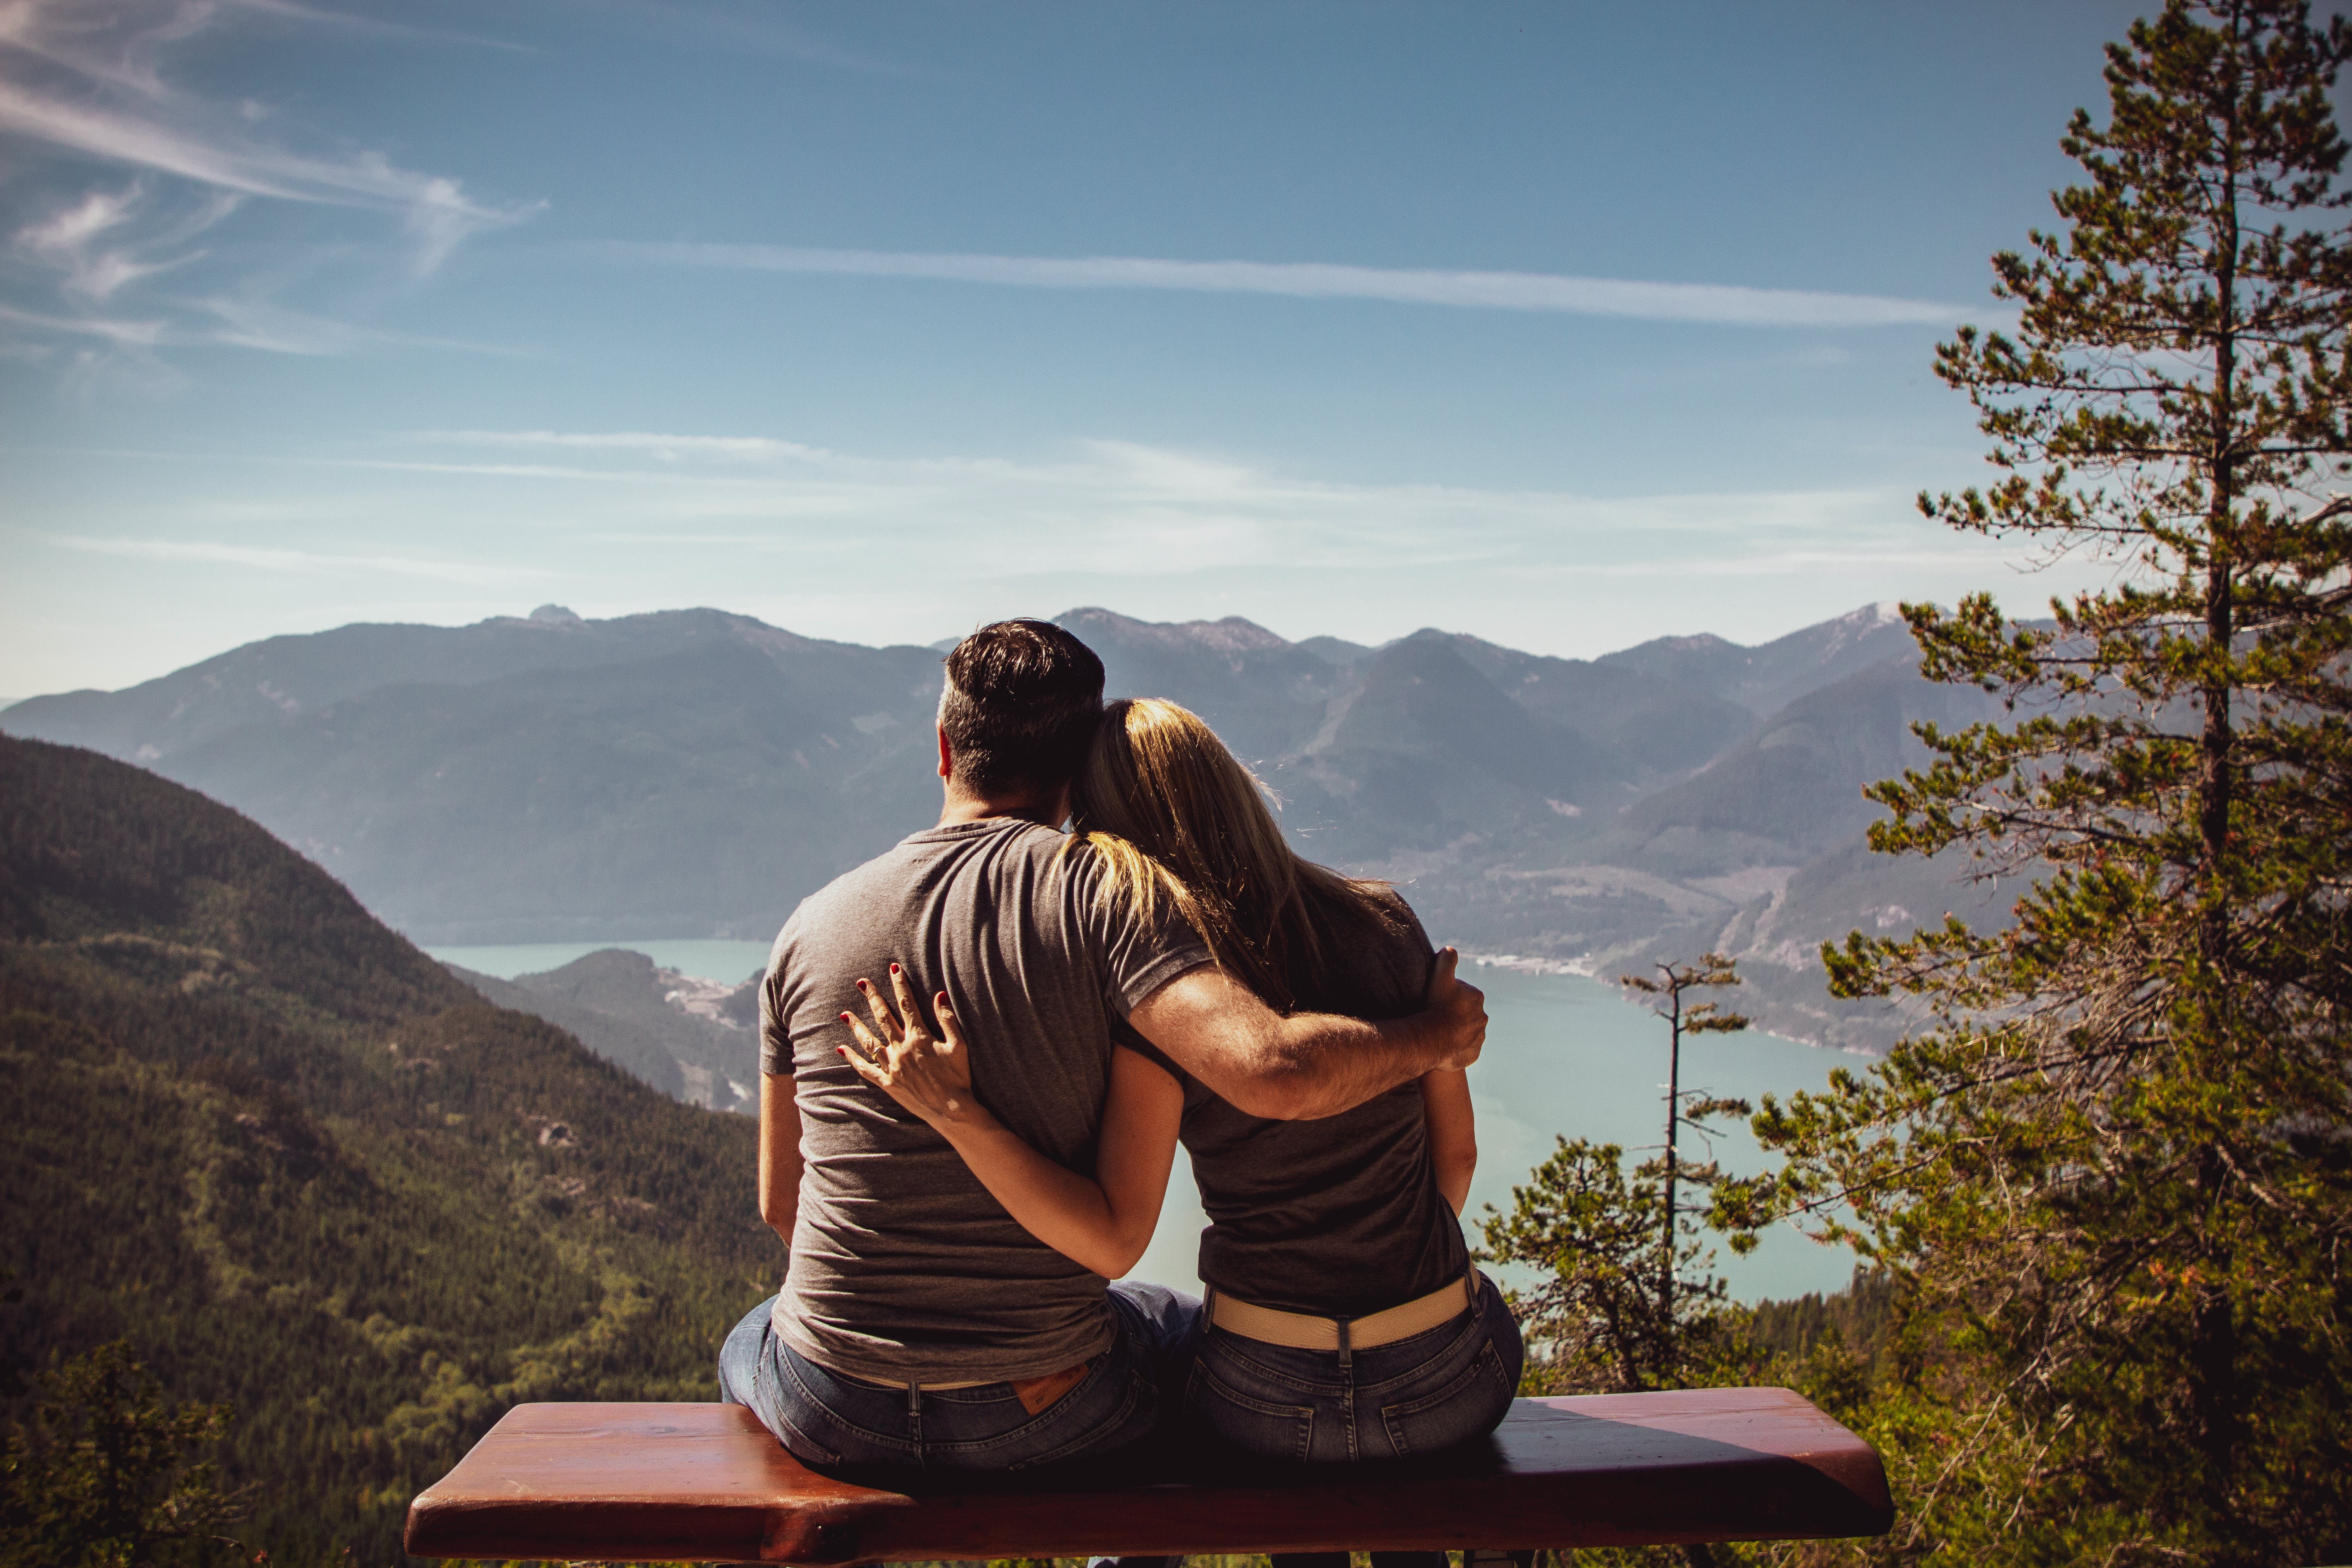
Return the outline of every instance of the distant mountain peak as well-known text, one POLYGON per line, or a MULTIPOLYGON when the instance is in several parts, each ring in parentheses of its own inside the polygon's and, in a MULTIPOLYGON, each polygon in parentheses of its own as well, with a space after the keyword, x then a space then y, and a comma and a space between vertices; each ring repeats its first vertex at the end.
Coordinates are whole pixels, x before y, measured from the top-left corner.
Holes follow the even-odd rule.
POLYGON ((1661 637, 1641 646, 1681 652, 1744 649, 1714 633, 1699 633, 1691 635, 1661 637))
POLYGON ((549 602, 535 608, 527 618, 533 623, 551 626, 566 626, 582 624, 582 617, 567 606, 549 602))
POLYGON ((1330 636, 1315 636, 1302 639, 1294 646, 1325 659, 1335 666, 1347 666, 1377 650, 1370 646, 1330 636))
MULTIPOLYGON (((1821 658, 1824 664, 1844 649, 1887 628, 1905 625, 1898 605, 1892 601, 1882 601, 1859 607, 1810 630, 1814 634, 1826 634, 1822 642, 1821 658)), ((1787 642, 1809 635, 1804 630, 1781 640, 1787 642)))
POLYGON ((1230 616, 1213 621, 1152 622, 1129 616, 1097 606, 1079 606, 1055 617, 1055 623, 1083 637, 1090 627, 1129 643, 1150 642, 1170 647, 1181 646, 1202 647, 1223 653, 1248 653, 1287 649, 1292 646, 1286 638, 1239 616, 1230 616))
POLYGON ((1901 624, 1904 619, 1897 601, 1879 601, 1861 606, 1823 624, 1827 626, 1843 629, 1867 630, 1901 624))

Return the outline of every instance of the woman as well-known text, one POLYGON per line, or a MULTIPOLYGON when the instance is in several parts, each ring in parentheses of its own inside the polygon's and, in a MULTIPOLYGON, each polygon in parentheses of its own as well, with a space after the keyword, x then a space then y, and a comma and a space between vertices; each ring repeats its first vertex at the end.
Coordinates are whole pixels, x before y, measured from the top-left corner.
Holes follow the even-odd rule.
MULTIPOLYGON (((1336 1117, 1292 1123, 1250 1117, 1218 1099, 1132 1035, 1115 1052, 1094 1180, 1050 1163, 1019 1142, 971 1099, 953 1004, 940 993, 936 1041, 900 977, 898 1012, 863 985, 878 1036, 851 1018, 866 1059, 851 1065, 945 1136, 1009 1212, 1041 1240, 1109 1278, 1129 1269, 1150 1241, 1180 1132, 1212 1224, 1202 1237, 1198 1272, 1210 1289, 1204 1342, 1184 1393, 1187 1416, 1229 1447, 1272 1459, 1339 1462, 1428 1452, 1493 1430, 1515 1393, 1523 1352, 1516 1328, 1496 1290, 1470 1267, 1457 1218, 1475 1167, 1475 1132, 1465 1073, 1438 1071, 1336 1117)), ((1419 1008, 1434 955, 1410 908, 1385 885, 1349 880, 1289 851, 1255 780, 1200 719, 1171 701, 1114 702, 1073 795, 1073 852, 1102 858, 1104 896, 1129 899, 1146 914, 1169 906, 1203 935, 1221 966, 1274 1006, 1395 1017, 1419 1008)))

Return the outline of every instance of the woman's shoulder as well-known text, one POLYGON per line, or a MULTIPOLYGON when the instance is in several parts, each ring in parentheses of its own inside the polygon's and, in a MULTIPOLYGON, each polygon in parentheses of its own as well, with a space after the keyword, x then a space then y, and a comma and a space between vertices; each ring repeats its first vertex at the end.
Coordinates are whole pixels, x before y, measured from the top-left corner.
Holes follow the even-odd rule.
POLYGON ((1408 948, 1425 957, 1434 951, 1418 917, 1406 899, 1391 883, 1360 879, 1352 884, 1364 896, 1369 918, 1368 921, 1385 941, 1384 945, 1408 948))
POLYGON ((1300 1001, 1315 1008, 1364 1017, 1392 1016, 1416 1009, 1424 988, 1433 950, 1420 921, 1404 898, 1386 883, 1349 882, 1350 898, 1331 902, 1317 934, 1321 950, 1318 982, 1300 1001))

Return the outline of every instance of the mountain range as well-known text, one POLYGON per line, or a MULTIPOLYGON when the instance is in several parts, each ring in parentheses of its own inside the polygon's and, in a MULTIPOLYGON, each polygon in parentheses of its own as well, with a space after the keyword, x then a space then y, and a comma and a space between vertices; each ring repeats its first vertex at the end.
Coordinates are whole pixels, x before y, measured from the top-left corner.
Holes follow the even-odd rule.
MULTIPOLYGON (((1941 868, 1869 857, 1859 838, 1876 811, 1859 790, 1922 759, 1910 722, 1963 723, 1990 712, 1991 698, 1921 679, 1908 630, 1888 606, 1869 606, 1754 647, 1710 636, 1664 637, 1590 661, 1544 657, 1432 628, 1374 648, 1325 637, 1293 643, 1244 619, 1154 624, 1089 607, 1058 617, 1105 658, 1110 693, 1171 696, 1203 715, 1282 798, 1285 827, 1310 858, 1399 883, 1439 939, 1510 961, 1604 973, 1719 947, 1743 962, 1746 1009, 1769 1027, 1822 1043, 1873 1047, 1900 1025, 1886 1005, 1833 1003, 1822 992, 1817 943, 1855 927, 1889 931, 1959 908, 1980 917, 1993 895, 1941 868)), ((344 880, 371 910, 418 941, 442 944, 681 936, 767 937, 806 893, 937 815, 930 731, 940 650, 822 642, 712 608, 586 620, 553 605, 460 627, 367 625, 256 642, 126 690, 35 697, 0 711, 0 729, 130 760, 243 810, 344 880)), ((710 1057, 635 1043, 651 1079, 707 1104, 722 1103, 710 1057)))

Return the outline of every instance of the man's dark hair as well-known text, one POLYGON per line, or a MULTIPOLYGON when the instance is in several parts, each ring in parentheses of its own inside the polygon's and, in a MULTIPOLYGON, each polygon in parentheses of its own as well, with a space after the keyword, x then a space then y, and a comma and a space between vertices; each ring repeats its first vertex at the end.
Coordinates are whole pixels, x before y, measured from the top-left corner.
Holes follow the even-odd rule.
POLYGON ((1104 668, 1097 656, 1075 636, 1050 622, 1019 618, 985 626, 961 640, 945 660, 947 679, 939 715, 940 727, 950 742, 954 779, 968 792, 984 797, 1027 792, 1050 793, 1068 783, 1082 763, 1101 718, 1104 668))

